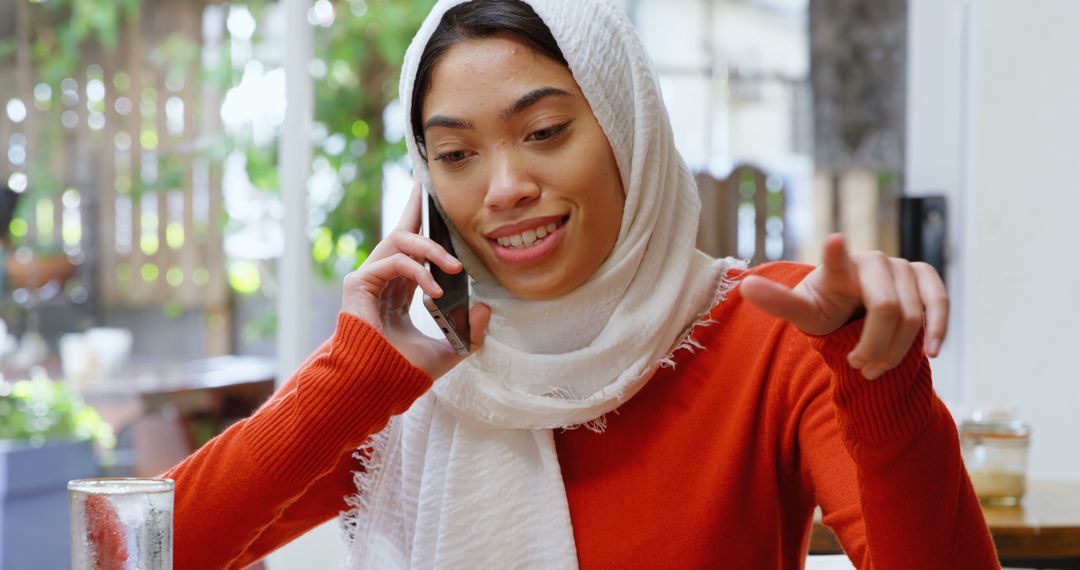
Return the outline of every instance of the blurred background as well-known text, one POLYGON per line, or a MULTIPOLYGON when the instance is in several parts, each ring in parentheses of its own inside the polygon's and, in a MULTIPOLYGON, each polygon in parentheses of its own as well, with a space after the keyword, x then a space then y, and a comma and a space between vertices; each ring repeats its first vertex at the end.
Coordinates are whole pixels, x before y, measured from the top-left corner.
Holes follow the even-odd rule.
MULTIPOLYGON (((385 229, 394 226, 411 186, 397 82, 404 51, 433 0, 257 0, 223 3, 207 0, 0 0, 0 460, 0 546, 0 568, 17 568, 38 529, 66 520, 66 480, 95 474, 152 476, 166 469, 264 401, 306 355, 333 331, 343 276, 362 263, 385 229)), ((933 362, 936 389, 967 433, 991 431, 1010 446, 1006 467, 1024 475, 1032 507, 1036 482, 1059 485, 1046 503, 1075 505, 1064 517, 1080 530, 1080 382, 1073 357, 1080 346, 1079 222, 1080 39, 1071 28, 1080 18, 1080 2, 1065 0, 621 0, 653 56, 681 152, 698 177, 703 205, 699 247, 715 255, 817 263, 825 235, 843 231, 854 249, 875 249, 934 264, 945 277, 953 301, 950 333, 941 357, 933 362)), ((271 556, 268 568, 337 568, 343 551, 332 523, 271 556)), ((964 440, 973 473, 998 452, 979 437, 964 440)), ((1066 553, 1080 566, 1080 536, 1066 553)))

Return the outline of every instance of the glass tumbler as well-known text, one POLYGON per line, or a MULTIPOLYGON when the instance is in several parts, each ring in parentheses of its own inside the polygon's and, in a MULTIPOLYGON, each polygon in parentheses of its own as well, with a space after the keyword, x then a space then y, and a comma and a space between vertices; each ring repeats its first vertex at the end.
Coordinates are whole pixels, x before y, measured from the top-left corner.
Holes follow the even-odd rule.
POLYGON ((172 570, 174 481, 167 479, 101 478, 76 480, 68 482, 72 555, 72 570, 172 570))
POLYGON ((1019 504, 1026 491, 1028 452, 1030 440, 1030 427, 1024 422, 1015 419, 990 417, 964 420, 959 427, 959 431, 963 458, 977 496, 984 505, 999 506, 1014 506, 1019 504))

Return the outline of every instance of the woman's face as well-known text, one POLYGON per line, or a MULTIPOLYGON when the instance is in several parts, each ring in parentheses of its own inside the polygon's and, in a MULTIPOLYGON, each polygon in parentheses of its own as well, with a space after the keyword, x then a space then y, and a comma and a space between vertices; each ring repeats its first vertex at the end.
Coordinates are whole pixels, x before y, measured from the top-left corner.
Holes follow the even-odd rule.
POLYGON ((423 130, 434 189, 450 220, 493 276, 512 294, 522 299, 551 299, 570 292, 588 279, 612 250, 619 232, 625 196, 617 164, 607 139, 569 70, 512 36, 498 37, 463 41, 449 48, 433 71, 430 90, 423 100, 423 130))

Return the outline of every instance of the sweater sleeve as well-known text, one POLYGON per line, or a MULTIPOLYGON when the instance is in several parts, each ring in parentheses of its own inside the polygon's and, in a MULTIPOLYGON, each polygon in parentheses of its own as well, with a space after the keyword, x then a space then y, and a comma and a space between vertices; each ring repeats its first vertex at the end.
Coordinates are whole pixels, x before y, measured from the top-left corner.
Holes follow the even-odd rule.
POLYGON ((352 472, 361 469, 352 454, 368 437, 384 428, 392 416, 403 413, 432 386, 432 378, 402 357, 380 334, 361 320, 343 313, 339 317, 335 334, 303 364, 286 385, 250 417, 234 425, 162 476, 175 479, 174 563, 177 570, 242 568, 347 508, 343 497, 354 492, 352 472))
POLYGON ((798 429, 799 446, 803 455, 802 470, 824 512, 823 522, 837 533, 850 559, 859 569, 978 569, 998 567, 995 550, 982 513, 962 461, 956 427, 948 411, 932 389, 929 364, 923 353, 921 333, 901 364, 872 382, 846 363, 846 356, 858 341, 864 323, 860 319, 825 337, 810 337, 810 344, 825 364, 817 390, 808 390, 798 429))

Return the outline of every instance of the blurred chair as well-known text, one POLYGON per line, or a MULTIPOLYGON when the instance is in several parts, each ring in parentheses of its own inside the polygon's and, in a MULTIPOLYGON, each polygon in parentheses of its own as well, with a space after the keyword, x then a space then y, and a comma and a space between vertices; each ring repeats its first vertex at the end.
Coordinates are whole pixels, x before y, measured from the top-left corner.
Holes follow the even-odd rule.
POLYGON ((780 176, 770 175, 755 165, 741 164, 734 167, 726 178, 717 179, 704 172, 696 175, 702 205, 697 244, 699 249, 715 257, 733 256, 748 259, 752 265, 784 258, 789 250, 785 219, 785 186, 780 176))

